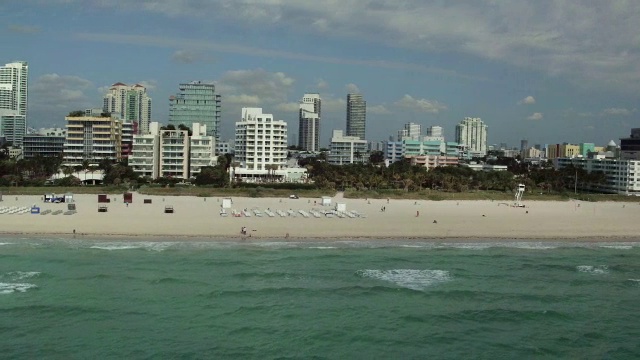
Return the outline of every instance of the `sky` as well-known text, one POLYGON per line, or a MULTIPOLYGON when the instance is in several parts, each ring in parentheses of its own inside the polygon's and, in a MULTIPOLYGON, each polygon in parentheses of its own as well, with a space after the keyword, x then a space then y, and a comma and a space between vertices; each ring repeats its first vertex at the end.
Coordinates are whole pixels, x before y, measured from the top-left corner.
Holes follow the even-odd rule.
POLYGON ((535 144, 594 142, 598 145, 629 136, 631 127, 640 127, 638 104, 640 89, 640 1, 626 0, 508 0, 314 0, 6 0, 0 3, 0 62, 29 61, 29 127, 64 127, 64 116, 72 110, 101 107, 104 93, 112 83, 144 84, 153 100, 152 121, 168 123, 169 96, 178 92, 178 84, 196 80, 214 82, 222 98, 221 138, 231 138, 243 107, 263 107, 263 111, 288 122, 290 145, 298 141, 297 105, 305 92, 318 92, 322 98, 321 143, 327 146, 333 129, 346 129, 346 95, 350 92, 362 93, 367 102, 367 140, 384 141, 408 122, 442 126, 447 141, 454 141, 455 125, 465 117, 480 117, 488 126, 488 143, 519 146, 521 138, 535 144))

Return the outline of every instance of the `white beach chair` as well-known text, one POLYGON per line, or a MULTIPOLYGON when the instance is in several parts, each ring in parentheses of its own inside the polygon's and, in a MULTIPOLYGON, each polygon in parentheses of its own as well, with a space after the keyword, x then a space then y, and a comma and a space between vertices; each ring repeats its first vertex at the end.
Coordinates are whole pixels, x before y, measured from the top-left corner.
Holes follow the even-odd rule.
POLYGON ((286 217, 287 216, 287 212, 286 214, 285 212, 281 210, 277 210, 278 215, 282 217, 286 217))
POLYGON ((274 213, 269 210, 265 210, 265 213, 270 217, 274 217, 275 215, 274 213))

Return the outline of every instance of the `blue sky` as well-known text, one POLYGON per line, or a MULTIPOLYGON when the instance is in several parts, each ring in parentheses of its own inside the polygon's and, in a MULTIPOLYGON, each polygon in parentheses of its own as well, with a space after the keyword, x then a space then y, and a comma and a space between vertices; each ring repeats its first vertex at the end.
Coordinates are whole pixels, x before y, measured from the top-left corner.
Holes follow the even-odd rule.
POLYGON ((176 92, 178 84, 195 80, 214 81, 223 97, 222 137, 230 138, 242 106, 256 106, 289 123, 290 144, 297 133, 297 103, 305 92, 319 92, 323 98, 322 143, 327 144, 332 129, 345 129, 346 93, 359 90, 368 102, 367 139, 382 141, 409 122, 443 126, 447 140, 453 141, 455 125, 465 116, 481 117, 489 127, 488 142, 518 145, 521 138, 531 143, 592 142, 602 145, 628 135, 631 127, 639 127, 640 61, 640 2, 617 0, 604 1, 554 0, 525 1, 467 0, 452 1, 398 0, 154 0, 18 0, 0 3, 0 63, 26 59, 30 64, 29 127, 64 126, 63 117, 71 110, 100 106, 105 88, 116 82, 146 84, 153 101, 153 121, 168 122, 168 97, 176 92))

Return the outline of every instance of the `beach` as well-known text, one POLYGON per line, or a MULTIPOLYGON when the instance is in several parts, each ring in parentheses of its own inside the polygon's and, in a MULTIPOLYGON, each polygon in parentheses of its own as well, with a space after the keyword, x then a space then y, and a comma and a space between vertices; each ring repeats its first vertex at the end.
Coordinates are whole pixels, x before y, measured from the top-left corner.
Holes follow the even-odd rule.
MULTIPOLYGON (((9 235, 59 235, 108 237, 178 237, 224 239, 244 238, 269 239, 476 239, 593 239, 598 241, 623 238, 634 240, 640 231, 640 204, 632 203, 571 201, 562 202, 540 201, 522 202, 526 207, 513 207, 512 203, 493 201, 430 201, 342 198, 339 194, 331 199, 331 205, 321 206, 322 199, 258 198, 232 198, 233 202, 226 217, 219 215, 224 198, 216 197, 173 196, 150 196, 133 193, 133 202, 125 205, 122 195, 109 195, 110 203, 98 203, 97 195, 75 194, 74 203, 78 212, 71 215, 0 214, 0 232, 9 235), (326 212, 335 208, 336 203, 344 204, 346 210, 359 215, 352 217, 313 217, 309 211, 326 212), (232 210, 242 213, 245 208, 251 216, 232 216, 232 210), (284 212, 292 211, 296 216, 281 217, 276 210, 284 212), (98 212, 98 206, 107 206, 107 212, 98 212), (164 213, 167 206, 174 208, 174 213, 164 213), (263 212, 268 209, 275 214, 273 218, 263 212), (255 215, 254 209, 260 210, 261 217, 255 215), (308 217, 304 217, 299 211, 307 212, 308 217), (152 203, 144 203, 145 198, 152 203)), ((44 203, 42 196, 5 196, 0 208, 38 206, 41 210, 67 210, 67 204, 44 203)))

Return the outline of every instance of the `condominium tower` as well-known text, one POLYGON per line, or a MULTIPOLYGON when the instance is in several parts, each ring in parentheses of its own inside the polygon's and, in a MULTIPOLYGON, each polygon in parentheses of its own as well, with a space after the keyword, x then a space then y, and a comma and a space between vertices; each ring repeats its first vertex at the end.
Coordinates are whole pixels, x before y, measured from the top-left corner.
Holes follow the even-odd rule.
POLYGON ((23 138, 26 134, 27 128, 27 118, 28 68, 27 62, 19 61, 0 66, 0 136, 4 136, 7 142, 11 142, 15 146, 22 147, 23 138))
POLYGON ((207 136, 213 136, 218 142, 220 138, 220 131, 219 126, 221 115, 221 96, 215 92, 215 85, 212 83, 206 83, 198 81, 187 83, 179 84, 179 92, 174 96, 170 96, 169 101, 169 124, 173 124, 176 128, 182 124, 190 128, 195 122, 206 126, 207 136))
POLYGON ((320 130, 321 108, 321 99, 319 94, 304 94, 302 101, 300 102, 299 115, 299 136, 298 145, 302 150, 309 151, 319 151, 319 138, 320 130))
POLYGON ((114 115, 123 122, 132 122, 137 124, 137 134, 147 134, 149 131, 149 125, 151 118, 151 99, 147 94, 147 89, 143 86, 139 84, 131 86, 119 82, 112 85, 103 99, 103 112, 114 115))
POLYGON ((94 165, 98 165, 104 160, 115 162, 122 159, 122 121, 113 117, 75 116, 65 116, 67 133, 63 153, 63 165, 68 166, 75 166, 82 165, 85 160, 94 165))
POLYGON ((356 136, 363 140, 365 139, 366 125, 366 102, 361 94, 347 94, 347 103, 346 124, 347 136, 356 136))
POLYGON ((242 121, 236 122, 235 131, 235 160, 239 163, 240 169, 234 169, 234 176, 240 176, 248 178, 258 178, 268 175, 270 171, 274 171, 282 169, 286 167, 287 154, 287 122, 280 120, 274 120, 273 115, 262 113, 262 108, 242 108, 242 121))
POLYGON ((483 156, 487 154, 487 125, 479 118, 475 118, 465 117, 456 127, 456 142, 462 146, 464 146, 465 151, 468 155, 475 156, 483 156))

